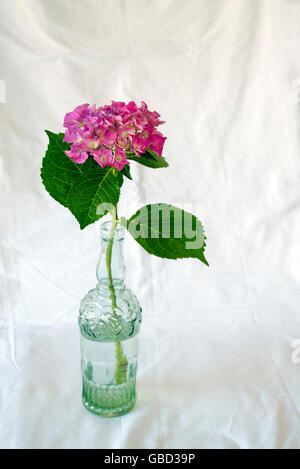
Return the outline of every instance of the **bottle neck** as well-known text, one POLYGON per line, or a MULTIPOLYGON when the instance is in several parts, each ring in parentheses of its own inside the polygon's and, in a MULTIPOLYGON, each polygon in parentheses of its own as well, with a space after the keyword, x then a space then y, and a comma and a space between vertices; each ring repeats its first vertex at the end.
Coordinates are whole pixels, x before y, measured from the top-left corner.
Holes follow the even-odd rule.
POLYGON ((101 225, 101 249, 97 269, 98 289, 105 290, 111 289, 111 283, 116 291, 124 288, 125 268, 123 251, 124 229, 119 223, 115 226, 110 222, 106 222, 101 225))

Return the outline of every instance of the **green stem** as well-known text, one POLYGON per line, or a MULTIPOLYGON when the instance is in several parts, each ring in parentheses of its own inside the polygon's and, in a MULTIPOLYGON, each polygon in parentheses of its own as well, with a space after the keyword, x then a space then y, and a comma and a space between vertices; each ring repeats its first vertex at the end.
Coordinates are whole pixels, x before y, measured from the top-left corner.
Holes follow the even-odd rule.
POLYGON ((117 306, 116 301, 116 296, 114 287, 113 283, 111 265, 112 255, 112 251, 115 234, 117 223, 117 210, 115 206, 111 213, 112 219, 112 224, 110 233, 108 243, 106 254, 106 264, 108 275, 109 285, 109 289, 111 293, 110 297, 112 302, 113 313, 115 316, 115 310, 117 306))
MULTIPOLYGON (((112 259, 112 251, 115 234, 116 229, 118 221, 117 216, 117 209, 115 206, 111 213, 112 219, 112 224, 110 233, 108 243, 106 254, 106 265, 108 274, 109 288, 111 294, 110 296, 112 303, 112 310, 115 317, 117 316, 116 311, 117 305, 115 289, 113 283, 111 263, 112 259)), ((128 361, 125 354, 124 354, 121 342, 116 340, 115 352, 116 358, 115 380, 116 384, 121 384, 127 381, 127 375, 128 361)))

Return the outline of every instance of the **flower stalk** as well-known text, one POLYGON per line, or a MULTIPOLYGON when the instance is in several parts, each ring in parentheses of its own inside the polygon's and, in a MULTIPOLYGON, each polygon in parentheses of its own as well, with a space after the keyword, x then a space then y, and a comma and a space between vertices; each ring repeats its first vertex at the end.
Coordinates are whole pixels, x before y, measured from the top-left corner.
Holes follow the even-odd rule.
MULTIPOLYGON (((111 263, 112 265, 112 252, 118 220, 117 207, 115 206, 111 212, 112 220, 112 224, 110 232, 106 254, 106 264, 108 276, 108 284, 110 292, 110 299, 111 297, 113 315, 118 319, 119 319, 116 312, 117 306, 116 294, 113 282, 111 263)), ((115 353, 116 360, 115 369, 115 384, 121 384, 127 381, 127 377, 128 361, 126 355, 124 354, 122 345, 120 341, 118 341, 116 336, 115 353)))

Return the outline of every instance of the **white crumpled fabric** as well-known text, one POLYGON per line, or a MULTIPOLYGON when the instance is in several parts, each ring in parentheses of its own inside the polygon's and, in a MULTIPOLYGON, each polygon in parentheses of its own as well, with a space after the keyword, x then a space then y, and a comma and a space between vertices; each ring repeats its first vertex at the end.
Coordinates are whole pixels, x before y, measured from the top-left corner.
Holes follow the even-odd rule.
POLYGON ((0 344, 0 447, 11 448, 300 448, 300 185, 300 74, 299 47, 300 2, 296 0, 77 0, 0 0, 0 39, 1 47, 0 90, 1 135, 0 148, 0 273, 1 277, 0 344), (138 166, 132 168, 134 181, 125 180, 119 213, 128 217, 147 202, 168 202, 194 212, 205 223, 209 268, 194 259, 171 261, 148 256, 131 238, 126 240, 127 285, 136 293, 142 305, 144 319, 140 339, 137 407, 128 415, 107 421, 88 413, 80 404, 81 383, 77 317, 80 298, 96 284, 95 269, 99 248, 99 222, 81 232, 74 216, 48 196, 41 183, 39 171, 48 140, 43 130, 61 131, 64 114, 82 102, 108 104, 111 99, 145 101, 168 122, 162 128, 168 139, 164 150, 171 167, 157 171, 138 166))

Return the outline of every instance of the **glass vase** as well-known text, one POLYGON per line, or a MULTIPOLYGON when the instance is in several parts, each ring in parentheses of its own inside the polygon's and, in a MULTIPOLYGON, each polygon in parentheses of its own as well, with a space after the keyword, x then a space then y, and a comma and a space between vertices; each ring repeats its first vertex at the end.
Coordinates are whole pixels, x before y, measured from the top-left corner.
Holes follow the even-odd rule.
POLYGON ((80 305, 79 317, 82 379, 82 400, 84 405, 89 411, 104 417, 114 417, 122 415, 130 411, 134 406, 136 399, 136 378, 138 354, 138 334, 141 321, 141 308, 136 297, 126 286, 124 282, 125 268, 123 254, 124 229, 117 221, 106 222, 101 225, 101 250, 97 268, 98 285, 86 294, 80 305))

